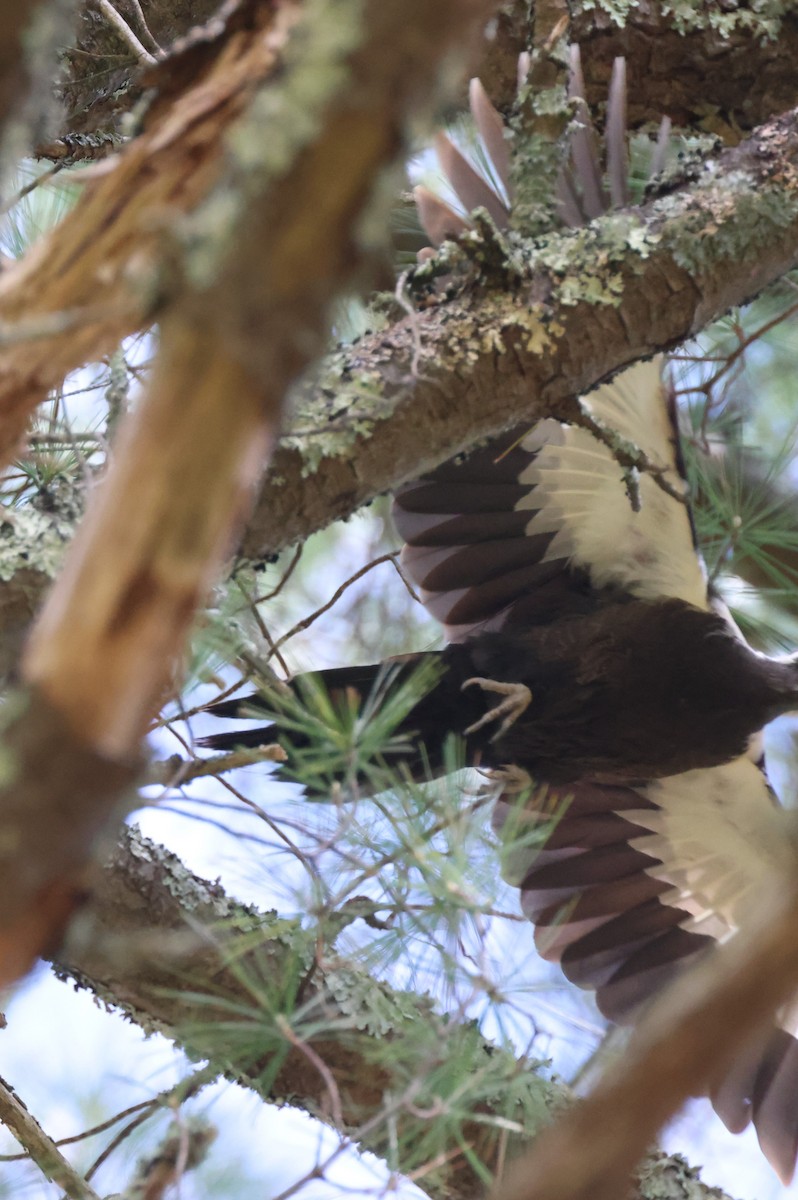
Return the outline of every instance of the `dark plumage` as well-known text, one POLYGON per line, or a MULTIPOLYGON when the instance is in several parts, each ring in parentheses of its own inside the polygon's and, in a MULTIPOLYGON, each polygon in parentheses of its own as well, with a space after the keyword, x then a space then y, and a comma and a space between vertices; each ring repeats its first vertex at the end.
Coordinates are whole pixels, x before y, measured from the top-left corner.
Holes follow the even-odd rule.
MULTIPOLYGON (((442 677, 402 723, 417 738, 397 756, 412 770, 442 769, 442 743, 452 731, 463 734, 471 760, 487 768, 522 768, 532 779, 526 819, 534 825, 558 803, 565 812, 543 850, 521 849, 511 855, 512 873, 542 955, 560 962, 569 980, 595 990, 601 1011, 617 1022, 632 1020, 643 1002, 740 924, 751 898, 782 861, 789 862, 787 819, 769 791, 754 737, 766 722, 798 705, 798 667, 793 660, 773 661, 751 650, 709 595, 683 493, 674 414, 656 362, 640 364, 585 399, 593 415, 643 450, 664 473, 671 495, 648 474, 640 479, 641 511, 634 511, 612 452, 589 432, 550 420, 511 435, 404 488, 395 500, 396 524, 405 541, 404 564, 428 608, 445 626, 450 644, 438 655, 411 656, 394 667, 397 683, 422 657, 438 659, 442 677), (493 684, 523 685, 513 697, 491 690, 493 684)), ((733 1131, 754 1120, 765 1153, 783 1178, 791 1177, 798 1147, 798 1045, 788 1022, 747 1053, 731 1077, 706 1086, 720 1115, 733 1131)), ((367 696, 385 669, 378 665, 321 672, 327 688, 367 696)), ((204 744, 220 748, 272 739, 273 728, 207 737, 204 744)), ((218 716, 250 715, 265 707, 261 697, 211 707, 218 716)), ((500 829, 513 803, 510 795, 499 800, 494 821, 500 829)))

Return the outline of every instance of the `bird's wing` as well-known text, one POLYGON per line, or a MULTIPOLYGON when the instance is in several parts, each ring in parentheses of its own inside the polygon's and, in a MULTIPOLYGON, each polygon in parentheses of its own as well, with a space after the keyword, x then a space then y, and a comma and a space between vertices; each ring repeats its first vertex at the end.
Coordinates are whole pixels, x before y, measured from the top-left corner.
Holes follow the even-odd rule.
MULTIPOLYGON (((762 769, 746 756, 728 764, 629 787, 579 783, 564 789, 540 788, 522 811, 505 798, 499 800, 493 822, 507 834, 505 875, 520 888, 522 909, 535 925, 536 946, 544 958, 559 962, 570 981, 595 991, 598 1005, 605 1017, 622 1024, 634 1020, 641 1007, 685 969, 735 932, 747 908, 782 866, 789 870, 788 816, 776 803, 762 769), (562 812, 542 850, 522 834, 562 812)), ((798 1150, 798 1048, 795 1011, 780 1014, 778 1027, 741 1052, 733 1070, 709 1090, 714 1107, 729 1129, 737 1133, 753 1121, 764 1153, 783 1179, 791 1178, 798 1150)))
POLYGON ((679 498, 685 494, 673 404, 662 384, 660 359, 637 364, 583 399, 584 408, 608 431, 604 441, 586 428, 565 425, 548 418, 530 430, 516 430, 463 460, 445 464, 428 476, 403 488, 394 499, 394 519, 405 544, 403 565, 420 589, 427 609, 445 626, 448 638, 457 642, 480 630, 544 623, 569 611, 586 611, 591 596, 609 588, 645 599, 677 597, 703 608, 707 605, 707 582, 696 550, 689 506, 679 498), (646 472, 639 478, 639 511, 635 511, 625 483, 624 473, 608 443, 614 437, 642 452, 661 472, 673 496, 646 472))

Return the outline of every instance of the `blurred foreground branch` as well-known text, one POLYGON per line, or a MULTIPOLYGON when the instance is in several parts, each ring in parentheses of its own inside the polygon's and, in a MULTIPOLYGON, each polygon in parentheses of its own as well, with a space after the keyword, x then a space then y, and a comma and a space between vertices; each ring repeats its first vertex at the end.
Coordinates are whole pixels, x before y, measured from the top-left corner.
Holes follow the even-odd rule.
POLYGON ((195 612, 252 506, 257 481, 277 436, 285 392, 323 345, 330 302, 341 289, 370 283, 381 246, 360 231, 383 202, 379 177, 405 153, 412 115, 433 105, 438 89, 438 63, 448 55, 463 56, 476 39, 494 0, 440 0, 432 9, 420 0, 351 0, 333 7, 310 0, 302 6, 251 0, 221 31, 206 77, 190 91, 186 109, 167 92, 180 84, 175 63, 157 99, 166 110, 67 218, 16 270, 5 299, 26 322, 89 305, 88 319, 40 340, 10 340, 0 371, 0 445, 7 454, 26 411, 69 364, 82 362, 104 337, 118 338, 142 299, 129 279, 130 258, 145 247, 174 280, 161 302, 161 345, 148 392, 121 430, 109 475, 93 494, 86 518, 24 652, 21 674, 28 691, 10 719, 6 736, 21 765, 0 795, 0 981, 9 982, 56 942, 82 893, 81 875, 135 756, 149 721, 180 671, 179 657, 195 612), (171 197, 183 187, 192 199, 191 223, 178 228, 171 197), (260 136, 267 116, 283 141, 260 136), (278 58, 279 78, 259 88, 278 58), (41 836, 41 828, 65 831, 63 839, 41 836), (61 753, 53 760, 53 726, 61 753))
POLYGON ((587 1099, 575 1105, 536 1141, 534 1147, 510 1168, 507 1178, 496 1185, 493 1200, 615 1200, 626 1193, 632 1172, 665 1123, 690 1096, 701 1094, 734 1063, 795 992, 798 978, 798 861, 793 878, 774 880, 770 894, 758 898, 752 921, 718 952, 685 974, 652 1008, 631 1039, 620 1062, 613 1066, 587 1099))

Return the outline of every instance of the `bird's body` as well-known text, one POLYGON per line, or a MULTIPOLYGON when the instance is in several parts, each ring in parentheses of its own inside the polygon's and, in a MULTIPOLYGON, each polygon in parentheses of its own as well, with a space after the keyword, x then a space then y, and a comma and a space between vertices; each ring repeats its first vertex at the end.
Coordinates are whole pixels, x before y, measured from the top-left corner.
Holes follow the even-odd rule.
MULTIPOLYGON (((798 669, 791 663, 774 662, 752 652, 732 631, 722 616, 671 599, 659 602, 620 600, 602 605, 592 613, 568 616, 538 628, 480 633, 443 651, 442 661, 458 681, 477 676, 528 686, 532 701, 502 735, 495 736, 498 723, 488 723, 467 741, 486 767, 511 763, 525 769, 535 778, 558 784, 598 778, 616 781, 656 778, 726 763, 746 753, 749 738, 773 718, 798 705, 798 669)), ((460 727, 464 730, 473 719, 474 693, 468 688, 459 702, 451 682, 438 701, 452 720, 461 708, 460 727)), ((486 709, 494 702, 488 692, 477 700, 486 709)))
MULTIPOLYGON (((450 640, 444 651, 408 656, 392 668, 398 681, 426 657, 438 660, 440 678, 401 723, 406 737, 394 757, 414 772, 444 769, 446 736, 461 733, 470 760, 483 768, 525 773, 531 781, 521 826, 558 811, 559 818, 544 847, 523 845, 509 856, 509 878, 520 888, 522 909, 535 924, 538 949, 576 983, 594 988, 601 1011, 615 1021, 628 1021, 676 974, 734 932, 771 874, 792 861, 789 816, 776 804, 759 757, 758 731, 774 717, 798 707, 798 664, 768 658, 751 650, 708 588, 686 499, 673 404, 662 385, 660 363, 639 363, 582 401, 599 432, 546 420, 445 465, 398 492, 395 520, 404 542, 403 565, 450 640), (643 453, 650 469, 639 478, 639 506, 635 506, 611 445, 613 436, 643 453)), ((733 1131, 754 1123, 766 1154, 784 1179, 792 1175, 798 1150, 798 1048, 793 1013, 785 1012, 767 1040, 741 1058, 731 1075, 706 1083, 715 1108, 733 1131)), ((367 696, 385 672, 380 665, 321 672, 332 693, 367 696)), ((273 734, 260 729, 205 739, 208 745, 256 744, 273 734)), ((239 711, 236 700, 214 707, 218 716, 252 715, 269 705, 255 696, 239 711)), ((510 786, 498 802, 495 823, 501 829, 513 802, 510 786)))

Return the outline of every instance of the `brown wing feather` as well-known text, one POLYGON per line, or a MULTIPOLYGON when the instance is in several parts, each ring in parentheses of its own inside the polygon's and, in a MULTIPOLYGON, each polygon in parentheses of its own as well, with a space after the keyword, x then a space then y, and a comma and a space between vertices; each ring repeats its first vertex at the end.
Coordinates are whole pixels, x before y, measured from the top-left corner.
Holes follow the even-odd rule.
MULTIPOLYGON (((403 562, 431 613, 445 625, 449 640, 461 641, 482 630, 538 624, 606 602, 607 589, 649 600, 676 597, 702 608, 707 606, 706 584, 695 548, 689 509, 647 477, 640 480, 642 510, 635 512, 625 489, 622 471, 608 448, 586 431, 546 420, 530 430, 517 429, 464 459, 444 464, 425 478, 403 488, 394 499, 394 520, 405 543, 403 562)), ((684 487, 674 409, 661 383, 659 363, 640 363, 584 400, 595 416, 641 449, 665 470, 674 490, 684 487)))
MULTIPOLYGON (((521 813, 507 797, 498 800, 493 824, 508 837, 505 876, 520 889, 522 910, 535 925, 535 943, 543 958, 559 962, 567 979, 594 992, 600 1012, 618 1024, 634 1021, 645 1004, 732 930, 740 899, 776 866, 785 834, 783 811, 773 804, 764 774, 747 758, 727 766, 629 787, 580 782, 561 792, 545 786, 537 788, 521 813), (712 853, 699 840, 689 849, 678 845, 682 832, 680 809, 694 807, 703 800, 722 804, 707 835, 713 839, 712 853), (667 847, 671 838, 674 860, 682 855, 679 877, 694 879, 694 888, 675 884, 667 847), (542 848, 520 835, 556 821, 542 848), (736 853, 740 838, 750 846, 747 858, 736 853), (690 866, 690 853, 703 872, 690 866)), ((741 1050, 732 1069, 707 1090, 714 1107, 731 1132, 740 1132, 753 1122, 764 1154, 784 1181, 791 1179, 798 1151, 798 1042, 791 1032, 795 1013, 784 1015, 784 1028, 770 1029, 741 1050)))

